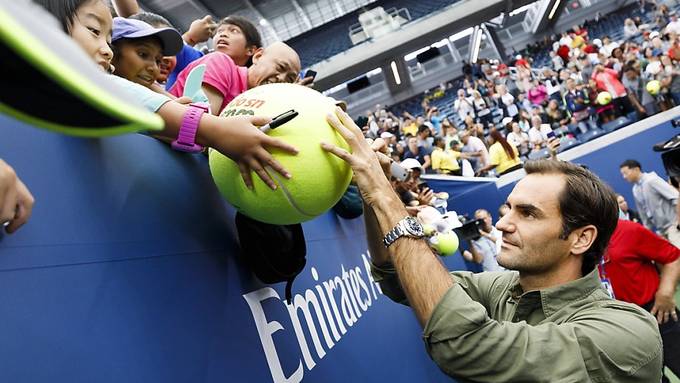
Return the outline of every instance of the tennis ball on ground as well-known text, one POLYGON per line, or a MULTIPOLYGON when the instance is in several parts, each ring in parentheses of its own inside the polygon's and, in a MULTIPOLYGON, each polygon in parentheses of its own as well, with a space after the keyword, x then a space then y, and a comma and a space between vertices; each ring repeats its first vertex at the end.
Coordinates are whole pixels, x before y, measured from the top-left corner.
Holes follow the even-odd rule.
POLYGON ((596 100, 599 105, 606 105, 610 103, 612 99, 612 97, 610 93, 606 91, 604 91, 599 93, 596 100))
POLYGON ((457 235, 453 232, 449 232, 447 233, 442 233, 435 236, 430 239, 430 243, 434 250, 442 256, 448 256, 454 254, 458 248, 459 242, 457 235))
POLYGON ((649 81, 646 85, 646 89, 651 95, 655 96, 659 93, 660 89, 661 86, 659 81, 657 80, 651 80, 653 81, 649 81))
POLYGON ((220 192, 235 208, 253 219, 272 224, 294 224, 309 220, 325 212, 338 202, 349 185, 352 175, 351 168, 342 160, 322 149, 320 145, 322 141, 350 150, 345 141, 326 121, 327 114, 335 112, 334 101, 307 87, 291 84, 268 84, 251 89, 231 101, 222 112, 220 116, 252 115, 274 117, 292 109, 300 114, 294 119, 269 132, 270 136, 280 139, 296 147, 299 151, 296 156, 276 149, 269 150, 293 177, 288 179, 271 169, 266 170, 277 185, 277 190, 272 190, 252 171, 253 191, 247 188, 234 161, 214 150, 210 151, 209 160, 211 173, 220 192))

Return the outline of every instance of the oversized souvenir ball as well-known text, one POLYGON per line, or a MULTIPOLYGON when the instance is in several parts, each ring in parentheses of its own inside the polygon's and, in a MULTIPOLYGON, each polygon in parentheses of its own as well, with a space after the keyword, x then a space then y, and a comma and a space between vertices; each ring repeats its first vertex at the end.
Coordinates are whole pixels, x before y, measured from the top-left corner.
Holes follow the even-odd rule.
POLYGON ((650 94, 654 96, 658 95, 661 86, 659 81, 657 80, 651 80, 653 81, 649 81, 646 85, 646 89, 650 94))
POLYGON ((612 97, 610 93, 606 91, 604 91, 599 93, 596 100, 599 105, 606 105, 610 103, 612 99, 612 97))
POLYGON ((333 100, 307 87, 291 84, 268 84, 251 89, 231 101, 222 112, 220 116, 252 115, 274 117, 292 109, 298 112, 298 116, 266 134, 291 144, 298 149, 298 154, 294 155, 275 149, 268 149, 293 177, 288 179, 271 169, 266 170, 277 185, 277 190, 272 190, 252 171, 254 190, 247 189, 235 162, 214 150, 210 151, 209 162, 213 178, 223 197, 244 214, 254 219, 271 224, 294 224, 309 220, 325 212, 337 203, 349 185, 352 175, 351 168, 342 160, 322 149, 319 142, 327 142, 349 150, 345 141, 326 121, 327 114, 334 113, 335 107, 333 100))
POLYGON ((452 232, 438 234, 430 239, 431 245, 437 253, 442 256, 448 256, 454 254, 458 248, 459 244, 459 240, 456 234, 452 232))

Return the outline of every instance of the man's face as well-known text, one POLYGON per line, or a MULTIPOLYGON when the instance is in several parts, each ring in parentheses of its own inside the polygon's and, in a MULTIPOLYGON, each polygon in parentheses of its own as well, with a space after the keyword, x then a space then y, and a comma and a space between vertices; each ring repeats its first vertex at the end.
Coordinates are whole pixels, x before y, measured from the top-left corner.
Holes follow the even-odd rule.
POLYGON ((639 179, 640 175, 640 171, 639 168, 632 168, 625 166, 624 166, 619 169, 623 178, 627 181, 631 183, 636 183, 639 179))
POLYGON ((567 241, 559 238, 562 231, 562 219, 559 207, 558 197, 566 185, 562 175, 544 174, 530 174, 520 181, 515 187, 507 199, 508 213, 497 222, 496 228, 503 232, 503 242, 497 261, 501 266, 528 274, 540 274, 559 268, 561 264, 567 260, 570 254, 570 247, 567 241))
POLYGON ((251 88, 261 85, 273 83, 291 83, 295 82, 300 71, 300 61, 296 52, 285 44, 279 42, 271 45, 263 50, 258 52, 253 55, 253 65, 248 68, 248 87, 251 88))
POLYGON ((484 229, 487 233, 491 230, 492 224, 492 219, 489 213, 484 211, 479 211, 475 213, 475 219, 482 219, 484 223, 484 229))
POLYGON ((627 212, 628 210, 628 206, 626 201, 624 197, 622 196, 618 196, 617 198, 617 202, 619 206, 619 207, 623 212, 627 212))
POLYGON ((416 137, 410 137, 408 140, 408 144, 409 148, 416 148, 418 145, 418 141, 416 137))

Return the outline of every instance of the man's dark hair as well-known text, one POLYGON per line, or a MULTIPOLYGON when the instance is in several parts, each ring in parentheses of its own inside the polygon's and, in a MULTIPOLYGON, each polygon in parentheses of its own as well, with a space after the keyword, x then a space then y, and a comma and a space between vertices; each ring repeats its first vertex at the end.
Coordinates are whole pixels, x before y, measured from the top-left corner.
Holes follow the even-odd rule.
POLYGON ((597 229, 597 235, 590 248, 584 253, 581 272, 585 275, 594 269, 599 262, 604 253, 618 222, 618 205, 615 194, 611 188, 590 171, 572 163, 553 160, 526 161, 524 168, 527 174, 556 174, 563 175, 565 179, 565 187, 558 197, 559 208, 562 218, 562 232, 559 239, 566 239, 572 231, 587 225, 594 225, 597 229))
MULTIPOLYGON (((236 26, 241 29, 243 33, 246 40, 246 45, 249 47, 261 48, 263 45, 261 36, 258 30, 254 24, 245 17, 235 15, 231 15, 221 20, 217 28, 223 25, 232 25, 236 26)), ((252 64, 252 57, 248 59, 248 60, 245 66, 248 67, 252 64)))
POLYGON ((424 125, 420 125, 417 132, 419 134, 423 132, 430 132, 430 130, 428 126, 423 124, 424 125))
POLYGON ((443 137, 439 136, 438 136, 434 138, 433 142, 433 146, 435 146, 445 148, 445 141, 443 137))
POLYGON ((160 15, 154 13, 148 12, 139 12, 129 17, 130 19, 134 19, 138 20, 143 21, 155 28, 163 28, 167 27, 174 28, 174 27, 167 19, 160 15))
POLYGON ((636 160, 630 159, 629 159, 621 163, 620 168, 626 167, 631 168, 638 168, 638 169, 642 170, 641 164, 636 160))

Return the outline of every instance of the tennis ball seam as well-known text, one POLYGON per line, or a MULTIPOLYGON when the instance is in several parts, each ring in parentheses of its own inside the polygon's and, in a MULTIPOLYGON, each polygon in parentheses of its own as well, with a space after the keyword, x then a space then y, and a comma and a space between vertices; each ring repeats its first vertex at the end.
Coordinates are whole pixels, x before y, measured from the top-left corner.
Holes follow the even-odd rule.
POLYGON ((316 217, 316 214, 312 214, 307 212, 298 205, 290 192, 276 173, 272 168, 266 165, 266 169, 277 184, 281 191, 283 192, 284 196, 291 206, 301 214, 306 216, 312 218, 316 217))

